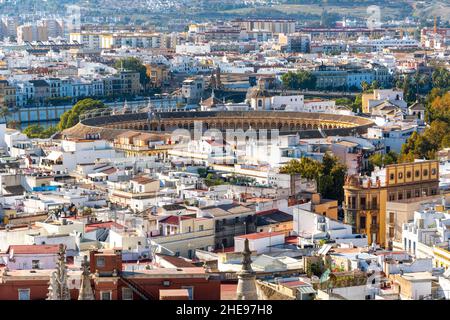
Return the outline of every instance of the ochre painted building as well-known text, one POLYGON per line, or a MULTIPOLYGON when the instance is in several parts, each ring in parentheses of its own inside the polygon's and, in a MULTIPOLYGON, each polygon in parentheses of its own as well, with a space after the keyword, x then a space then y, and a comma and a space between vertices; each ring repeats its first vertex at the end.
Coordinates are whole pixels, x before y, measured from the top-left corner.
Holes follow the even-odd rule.
POLYGON ((356 233, 363 233, 367 234, 369 243, 373 242, 388 247, 390 239, 386 235, 386 205, 387 201, 393 201, 405 199, 418 198, 438 194, 439 182, 439 161, 418 161, 413 163, 409 163, 389 165, 384 168, 372 173, 372 177, 352 176, 348 176, 344 186, 345 196, 345 203, 344 207, 345 215, 345 222, 352 225, 356 233))

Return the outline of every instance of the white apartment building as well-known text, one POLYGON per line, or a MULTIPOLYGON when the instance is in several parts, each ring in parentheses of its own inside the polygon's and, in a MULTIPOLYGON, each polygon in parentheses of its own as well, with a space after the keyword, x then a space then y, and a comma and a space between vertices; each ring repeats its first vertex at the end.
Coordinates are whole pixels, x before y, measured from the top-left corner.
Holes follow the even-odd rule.
POLYGON ((63 140, 59 148, 55 150, 51 150, 46 157, 41 158, 40 166, 47 169, 51 170, 56 173, 70 172, 76 169, 77 165, 84 164, 95 163, 97 159, 105 159, 116 158, 118 155, 115 149, 105 140, 63 140))
POLYGON ((388 122, 383 125, 368 128, 367 133, 367 138, 375 141, 384 145, 386 154, 391 151, 396 153, 400 153, 402 146, 409 138, 414 132, 418 132, 419 128, 417 124, 396 123, 388 122))
POLYGON ((448 249, 450 237, 450 214, 442 210, 438 211, 434 208, 428 208, 414 212, 414 221, 403 224, 402 239, 403 249, 406 250, 416 257, 434 257, 433 246, 440 247, 442 246, 448 249))

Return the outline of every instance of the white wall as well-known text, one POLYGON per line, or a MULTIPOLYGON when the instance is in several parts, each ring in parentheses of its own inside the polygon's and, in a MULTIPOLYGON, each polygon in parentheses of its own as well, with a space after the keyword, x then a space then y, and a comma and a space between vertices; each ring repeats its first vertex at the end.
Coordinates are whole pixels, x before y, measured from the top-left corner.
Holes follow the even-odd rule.
POLYGON ((1 123, 0 126, 0 147, 4 148, 5 147, 7 146, 6 143, 5 139, 6 125, 5 123, 1 123))
MULTIPOLYGON (((275 234, 270 237, 266 237, 258 239, 249 239, 249 247, 251 251, 256 251, 258 254, 263 253, 270 251, 269 246, 279 245, 280 244, 284 244, 285 240, 284 234, 275 234)), ((235 252, 243 252, 245 243, 245 239, 240 237, 235 237, 235 252)))
POLYGON ((20 269, 24 270, 28 270, 32 269, 32 260, 39 260, 39 269, 55 269, 57 264, 57 254, 38 254, 30 255, 32 254, 22 255, 18 255, 14 254, 14 260, 8 260, 7 266, 11 270, 16 270, 20 269))
POLYGON ((56 245, 63 244, 65 245, 67 250, 77 250, 76 243, 76 236, 74 235, 60 236, 55 237, 43 235, 35 236, 27 236, 29 235, 25 236, 25 243, 31 245, 44 245, 42 244, 51 245, 56 245))
POLYGON ((366 295, 370 295, 370 290, 365 284, 361 286, 344 287, 340 288, 333 288, 333 293, 338 294, 342 296, 348 300, 366 300, 366 295))
POLYGON ((416 282, 411 282, 412 288, 411 287, 412 293, 412 300, 418 300, 422 297, 423 297, 427 296, 431 294, 432 283, 431 280, 430 281, 416 282))

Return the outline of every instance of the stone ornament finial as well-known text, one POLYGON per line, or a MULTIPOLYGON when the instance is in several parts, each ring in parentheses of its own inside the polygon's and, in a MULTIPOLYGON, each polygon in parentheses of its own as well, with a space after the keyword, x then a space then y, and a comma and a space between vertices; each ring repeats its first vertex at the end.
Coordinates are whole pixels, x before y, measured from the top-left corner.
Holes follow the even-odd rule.
POLYGON ((57 267, 56 271, 53 272, 51 276, 48 291, 49 289, 47 296, 47 300, 70 300, 70 294, 67 282, 68 282, 68 278, 66 262, 66 249, 64 245, 60 243, 59 247, 57 267))
POLYGON ((82 264, 81 263, 82 268, 81 283, 79 293, 78 300, 95 300, 92 288, 91 286, 90 273, 89 263, 87 259, 87 256, 85 254, 82 264))
POLYGON ((238 277, 238 283, 236 295, 238 300, 258 300, 258 297, 256 285, 256 274, 253 270, 251 266, 251 252, 249 248, 249 240, 245 238, 244 245, 244 249, 242 253, 243 257, 242 264, 242 269, 237 273, 238 277))
POLYGON ((249 248, 249 240, 247 239, 245 239, 244 244, 243 258, 242 265, 242 270, 251 271, 253 271, 251 265, 252 261, 251 260, 251 252, 249 248))

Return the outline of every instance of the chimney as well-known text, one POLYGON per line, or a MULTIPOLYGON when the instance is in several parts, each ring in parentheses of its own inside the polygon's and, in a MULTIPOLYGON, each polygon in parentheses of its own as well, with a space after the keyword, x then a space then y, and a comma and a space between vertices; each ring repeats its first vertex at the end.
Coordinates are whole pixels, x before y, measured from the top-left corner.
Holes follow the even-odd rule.
POLYGON ((320 193, 316 193, 312 195, 312 197, 311 201, 313 205, 317 205, 320 204, 321 200, 321 196, 320 193))

